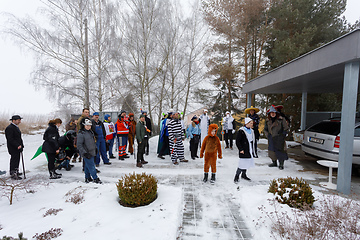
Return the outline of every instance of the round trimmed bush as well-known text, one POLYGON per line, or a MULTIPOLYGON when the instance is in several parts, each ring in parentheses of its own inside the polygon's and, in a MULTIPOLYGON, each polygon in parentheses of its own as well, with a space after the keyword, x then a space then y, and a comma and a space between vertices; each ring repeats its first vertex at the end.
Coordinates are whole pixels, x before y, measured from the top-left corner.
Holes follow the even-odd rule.
POLYGON ((133 207, 144 206, 149 204, 155 200, 157 196, 157 179, 150 174, 148 175, 144 173, 138 174, 133 173, 133 174, 126 175, 120 179, 118 183, 116 184, 120 201, 119 201, 121 205, 129 207, 133 207))
POLYGON ((278 201, 278 202, 289 205, 291 207, 303 209, 308 207, 312 207, 312 206, 315 201, 312 190, 308 183, 301 178, 294 178, 289 177, 285 178, 273 179, 267 192, 273 193, 278 201))

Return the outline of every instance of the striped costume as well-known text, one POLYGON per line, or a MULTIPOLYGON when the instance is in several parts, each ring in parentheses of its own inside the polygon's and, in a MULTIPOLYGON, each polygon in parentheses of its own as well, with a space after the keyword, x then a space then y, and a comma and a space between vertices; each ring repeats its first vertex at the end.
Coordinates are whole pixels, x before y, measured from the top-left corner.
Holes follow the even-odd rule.
POLYGON ((179 119, 172 119, 169 123, 168 127, 169 139, 170 152, 172 163, 177 162, 177 159, 182 160, 184 160, 184 147, 182 138, 183 136, 183 132, 181 122, 179 119))

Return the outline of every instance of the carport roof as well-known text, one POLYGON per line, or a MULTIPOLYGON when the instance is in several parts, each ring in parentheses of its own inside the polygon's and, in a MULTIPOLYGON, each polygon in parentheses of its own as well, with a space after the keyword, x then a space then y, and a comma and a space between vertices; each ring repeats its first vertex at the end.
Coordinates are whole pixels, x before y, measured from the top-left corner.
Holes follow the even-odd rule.
POLYGON ((345 64, 351 62, 360 61, 360 29, 358 29, 338 38, 327 44, 297 58, 244 84, 243 89, 243 93, 264 93, 268 94, 275 93, 297 93, 308 92, 306 93, 342 92, 343 88, 344 70, 345 64))

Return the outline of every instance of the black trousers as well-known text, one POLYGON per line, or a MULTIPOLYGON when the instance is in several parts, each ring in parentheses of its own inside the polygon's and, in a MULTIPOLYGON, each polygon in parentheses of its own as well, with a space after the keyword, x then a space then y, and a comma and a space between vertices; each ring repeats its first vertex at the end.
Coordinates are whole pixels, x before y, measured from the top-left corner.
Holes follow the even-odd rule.
POLYGON ((47 153, 48 161, 48 168, 49 172, 51 172, 55 170, 55 159, 56 153, 47 153))
POLYGON ((14 173, 18 172, 19 168, 20 158, 20 151, 16 151, 18 152, 13 152, 11 153, 10 164, 10 174, 12 175, 14 173))
POLYGON ((190 146, 191 158, 195 158, 197 156, 197 152, 200 139, 200 135, 193 135, 193 138, 190 139, 190 146))
POLYGON ((144 161, 144 156, 146 143, 147 141, 145 139, 144 137, 144 139, 140 144, 138 140, 137 142, 138 144, 137 153, 137 163, 142 162, 140 161, 144 161))
POLYGON ((145 137, 144 139, 145 145, 145 153, 148 154, 149 154, 149 137, 145 137))
POLYGON ((230 148, 234 147, 233 146, 233 137, 232 130, 226 130, 224 135, 226 146, 227 147, 229 147, 229 145, 230 145, 230 148), (229 143, 229 139, 230 140, 230 144, 229 143))

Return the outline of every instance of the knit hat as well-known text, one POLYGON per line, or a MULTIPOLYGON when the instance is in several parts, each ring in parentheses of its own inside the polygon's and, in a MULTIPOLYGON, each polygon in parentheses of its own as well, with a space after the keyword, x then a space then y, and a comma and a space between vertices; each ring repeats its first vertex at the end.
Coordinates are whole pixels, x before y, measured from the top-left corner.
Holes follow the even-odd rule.
POLYGON ((246 117, 244 121, 245 125, 254 120, 250 119, 252 118, 246 117))
POLYGON ((110 116, 109 114, 105 114, 104 116, 104 120, 106 120, 107 121, 110 116))
POLYGON ((85 126, 89 125, 87 126, 92 126, 92 123, 90 119, 84 119, 84 121, 83 125, 85 126))
POLYGON ((225 114, 226 114, 226 115, 231 113, 228 111, 227 110, 225 114))
POLYGON ((139 118, 145 117, 145 115, 141 114, 139 118))
POLYGON ((197 116, 195 114, 191 119, 191 121, 198 119, 197 118, 197 116))
POLYGON ((209 111, 206 109, 203 110, 204 113, 209 111))
POLYGON ((146 110, 142 110, 141 108, 141 114, 146 113, 147 115, 147 111, 146 110))
POLYGON ((129 113, 129 117, 134 116, 134 113, 129 113))
POLYGON ((98 112, 94 112, 93 115, 94 116, 99 116, 99 113, 98 112))

